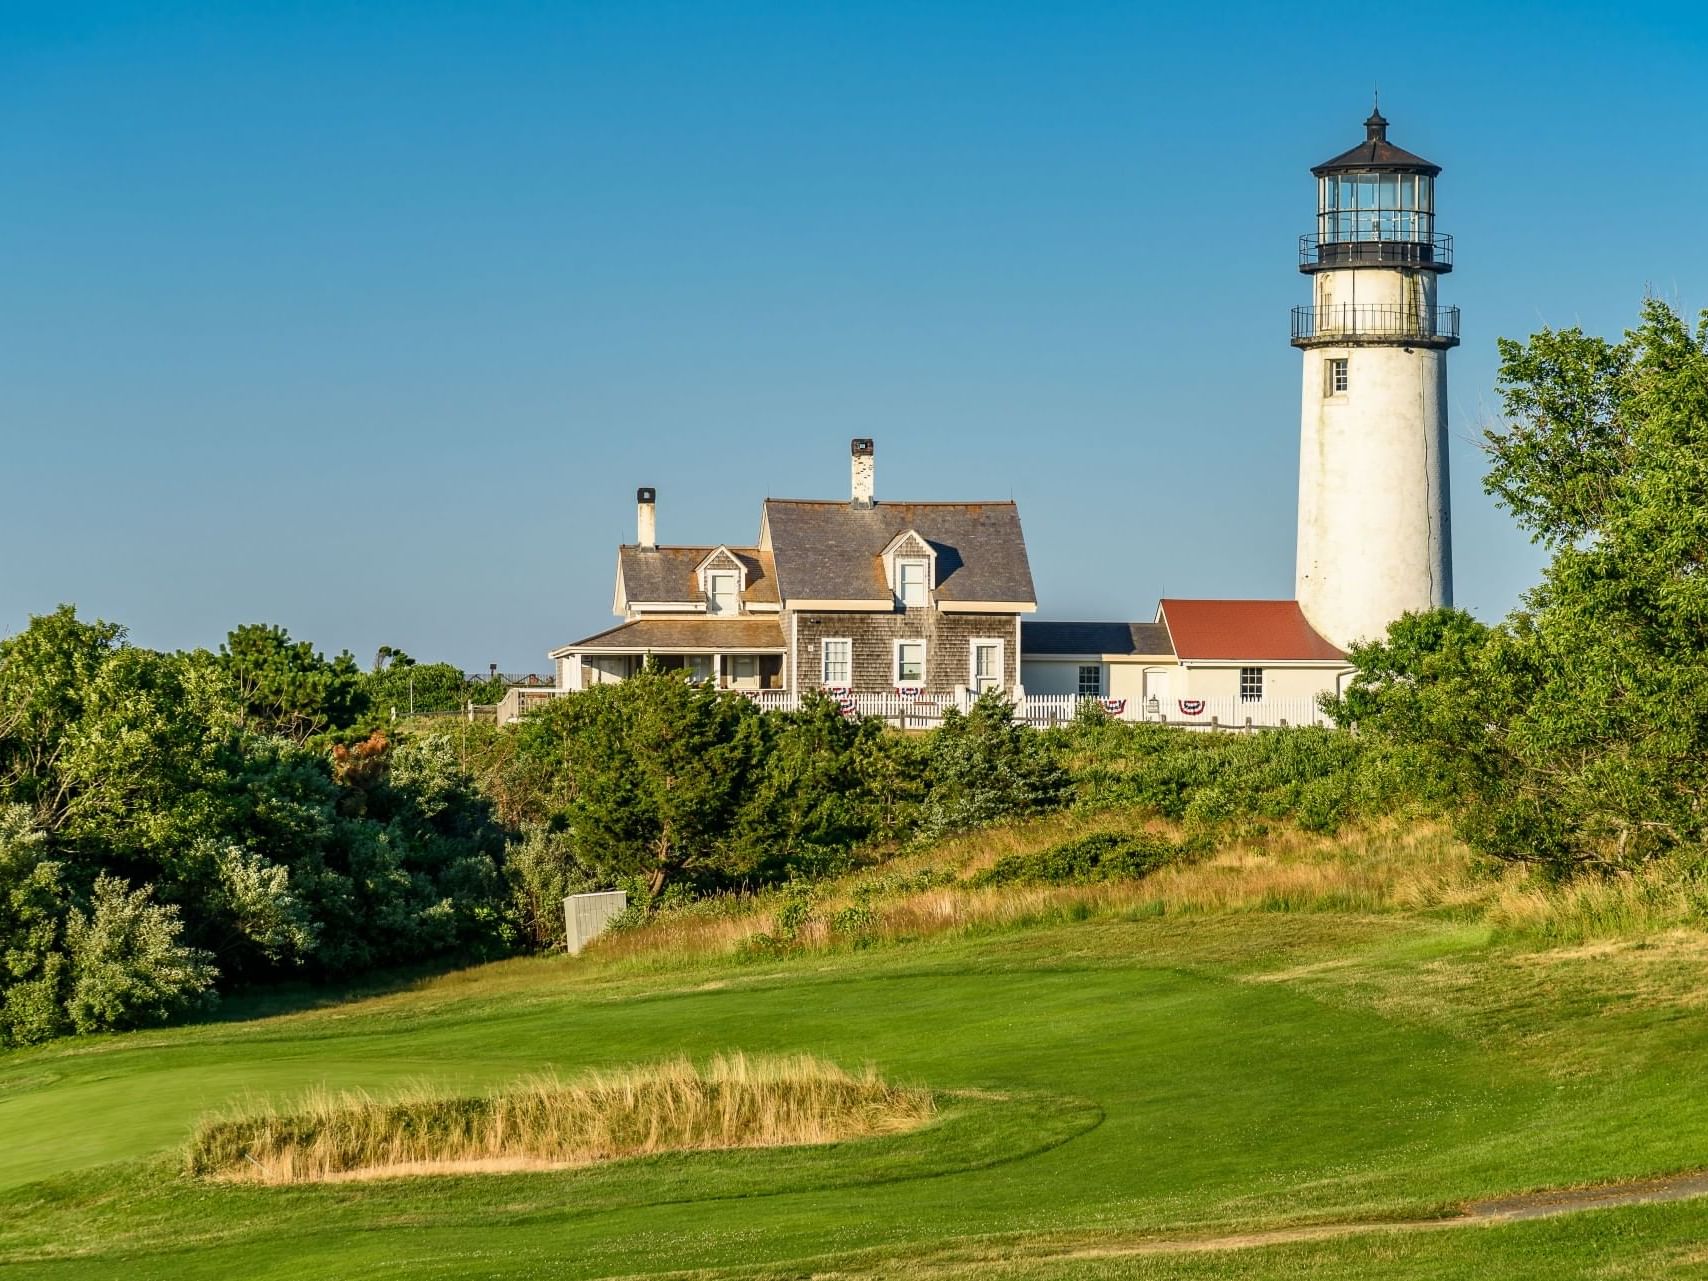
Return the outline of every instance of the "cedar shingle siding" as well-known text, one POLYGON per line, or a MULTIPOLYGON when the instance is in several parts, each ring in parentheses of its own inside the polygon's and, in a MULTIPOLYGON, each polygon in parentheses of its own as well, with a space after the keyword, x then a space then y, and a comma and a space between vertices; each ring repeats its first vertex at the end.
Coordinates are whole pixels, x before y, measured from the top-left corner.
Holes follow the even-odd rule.
MULTIPOLYGON (((1018 682, 1015 614, 944 614, 928 608, 886 613, 864 612, 803 612, 793 616, 798 685, 803 691, 822 685, 822 639, 847 637, 852 640, 854 691, 864 693, 886 692, 894 689, 894 641, 908 639, 926 640, 926 690, 947 695, 970 683, 971 641, 993 639, 1003 643, 1004 683, 1011 690, 1018 682)), ((790 635, 790 620, 785 620, 784 635, 790 635)))

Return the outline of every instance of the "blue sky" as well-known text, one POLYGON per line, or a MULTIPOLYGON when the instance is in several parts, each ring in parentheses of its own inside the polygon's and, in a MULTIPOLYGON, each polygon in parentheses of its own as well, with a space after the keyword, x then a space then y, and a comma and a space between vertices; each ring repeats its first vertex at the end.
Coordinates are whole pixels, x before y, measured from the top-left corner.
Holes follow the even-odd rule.
POLYGON ((1396 142, 1443 165, 1437 220, 1459 249, 1442 300, 1463 307, 1464 344, 1449 359, 1459 603, 1493 619, 1536 577, 1539 555, 1481 493, 1477 431, 1493 411, 1494 340, 1550 324, 1617 333, 1650 290, 1691 311, 1708 303, 1706 13, 1700 6, 1432 5, 1421 9, 960 3, 7 4, 0 53, 0 634, 62 601, 128 625, 144 645, 215 645, 233 624, 264 620, 366 660, 381 643, 470 666, 545 670, 545 650, 607 625, 615 544, 632 537, 634 487, 656 485, 664 541, 751 540, 763 496, 842 496, 851 435, 876 437, 879 498, 1017 498, 1046 617, 1147 617, 1158 595, 1291 595, 1300 358, 1287 342, 1289 308, 1307 299, 1294 248, 1314 209, 1309 166, 1353 144, 1376 85, 1396 142))

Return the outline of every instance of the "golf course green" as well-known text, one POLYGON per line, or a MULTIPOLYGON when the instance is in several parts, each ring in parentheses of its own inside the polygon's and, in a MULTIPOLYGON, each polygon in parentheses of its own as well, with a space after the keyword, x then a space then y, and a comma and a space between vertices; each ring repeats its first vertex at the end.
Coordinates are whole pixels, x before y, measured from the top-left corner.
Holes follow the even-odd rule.
POLYGON ((0 1255, 7 1277, 146 1278, 757 1276, 1708 1276, 1708 1199, 1422 1231, 1407 1228, 1486 1197, 1690 1172, 1708 1164, 1708 1030, 1690 982, 1705 955, 1692 936, 1627 948, 1526 951, 1496 944, 1483 929, 1420 916, 1250 912, 1182 919, 1103 919, 760 962, 691 958, 666 974, 569 957, 504 962, 325 1007, 125 1036, 76 1039, 0 1057, 0 1255), (923 1131, 827 1146, 666 1155, 569 1170, 270 1187, 190 1179, 180 1151, 198 1116, 252 1098, 286 1099, 316 1087, 381 1091, 417 1083, 477 1091, 547 1067, 561 1073, 723 1051, 809 1052, 939 1092, 940 1118, 923 1131), (1303 1238, 1244 1239, 1305 1224, 1303 1238))

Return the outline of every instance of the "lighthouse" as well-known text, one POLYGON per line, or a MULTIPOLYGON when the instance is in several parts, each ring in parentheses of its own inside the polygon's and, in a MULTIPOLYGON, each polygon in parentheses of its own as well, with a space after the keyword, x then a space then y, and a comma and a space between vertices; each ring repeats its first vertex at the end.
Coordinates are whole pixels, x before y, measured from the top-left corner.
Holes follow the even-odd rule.
POLYGON ((1387 121, 1376 109, 1365 122, 1365 140, 1313 169, 1318 193, 1317 230, 1300 238, 1300 269, 1312 284, 1312 302, 1292 310, 1292 343, 1303 355, 1296 599, 1313 628, 1336 645, 1379 638, 1401 614, 1452 604, 1447 438, 1446 356, 1459 341, 1459 309, 1438 305, 1439 283, 1453 265, 1452 238, 1435 231, 1435 186, 1440 167, 1389 142, 1387 121))

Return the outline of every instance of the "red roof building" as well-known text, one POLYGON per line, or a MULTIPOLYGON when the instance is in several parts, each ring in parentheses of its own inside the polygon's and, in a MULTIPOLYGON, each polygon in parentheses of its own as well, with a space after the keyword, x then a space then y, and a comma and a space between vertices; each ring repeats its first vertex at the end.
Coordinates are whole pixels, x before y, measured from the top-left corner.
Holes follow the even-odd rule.
POLYGON ((1167 627, 1176 656, 1181 662, 1204 661, 1257 663, 1290 662, 1341 664, 1346 655, 1312 628, 1295 600, 1226 600, 1166 598, 1159 603, 1157 622, 1167 627))

